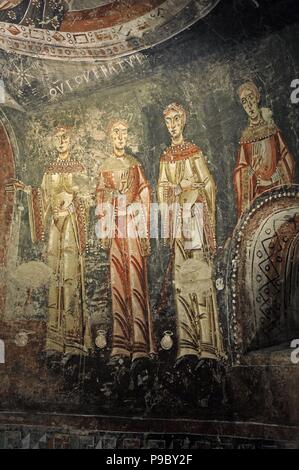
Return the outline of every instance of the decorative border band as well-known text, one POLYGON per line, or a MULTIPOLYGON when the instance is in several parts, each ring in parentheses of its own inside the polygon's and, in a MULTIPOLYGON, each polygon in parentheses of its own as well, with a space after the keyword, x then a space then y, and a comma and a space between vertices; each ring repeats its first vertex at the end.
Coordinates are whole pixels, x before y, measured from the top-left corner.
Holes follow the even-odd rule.
POLYGON ((21 25, 0 22, 0 48, 6 51, 42 59, 77 61, 105 61, 121 57, 150 48, 167 40, 189 27, 197 21, 210 13, 220 0, 166 0, 161 6, 136 19, 128 22, 118 27, 112 27, 90 32, 63 32, 38 29, 21 25))

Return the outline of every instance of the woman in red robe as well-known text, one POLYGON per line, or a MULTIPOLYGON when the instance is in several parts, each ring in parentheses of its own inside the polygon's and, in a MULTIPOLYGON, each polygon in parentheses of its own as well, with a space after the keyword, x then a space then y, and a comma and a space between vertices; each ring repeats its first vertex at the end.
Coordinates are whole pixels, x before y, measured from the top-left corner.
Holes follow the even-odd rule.
POLYGON ((249 117, 249 126, 243 133, 240 143, 236 168, 234 174, 234 183, 237 196, 237 209, 239 218, 249 208, 252 202, 256 197, 273 188, 282 185, 288 185, 294 183, 295 171, 295 161, 293 156, 289 150, 280 131, 272 120, 272 112, 268 109, 259 107, 260 98, 260 94, 256 86, 253 83, 249 82, 241 86, 239 90, 239 95, 243 106, 249 117))
POLYGON ((140 163, 134 158, 125 154, 128 132, 128 124, 121 120, 115 120, 110 124, 108 132, 113 144, 114 150, 113 155, 104 162, 100 170, 99 181, 97 189, 97 210, 98 218, 97 233, 102 242, 103 247, 109 250, 110 260, 113 319, 113 343, 112 358, 126 357, 133 360, 149 357, 156 352, 153 331, 152 315, 149 304, 149 298, 147 274, 147 258, 150 253, 149 224, 150 218, 151 188, 143 173, 140 163))

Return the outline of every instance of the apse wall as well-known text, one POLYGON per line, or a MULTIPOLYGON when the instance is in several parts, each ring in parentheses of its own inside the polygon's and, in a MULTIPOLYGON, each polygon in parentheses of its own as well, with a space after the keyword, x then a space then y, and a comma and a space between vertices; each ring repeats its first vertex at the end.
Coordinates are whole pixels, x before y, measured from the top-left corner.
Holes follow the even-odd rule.
MULTIPOLYGON (((93 354, 65 367, 49 362, 44 355, 48 313, 49 274, 46 270, 46 243, 32 243, 28 194, 16 193, 1 221, 1 226, 10 228, 3 264, 3 282, 0 336, 6 343, 6 363, 0 366, 0 426, 15 425, 9 412, 26 413, 14 442, 17 447, 26 434, 42 424, 47 434, 60 433, 63 418, 52 421, 52 413, 69 414, 65 426, 80 427, 74 415, 96 416, 95 421, 83 422, 89 437, 96 444, 101 439, 121 439, 117 433, 128 433, 127 438, 145 443, 150 432, 160 433, 159 441, 169 444, 165 435, 175 433, 177 425, 184 436, 189 432, 180 420, 247 423, 235 431, 240 439, 254 438, 269 442, 296 441, 291 432, 284 435, 283 425, 299 426, 296 406, 298 367, 291 363, 289 341, 270 341, 247 348, 247 328, 255 332, 248 319, 252 310, 243 307, 245 275, 250 267, 252 234, 243 223, 246 218, 256 232, 267 211, 298 210, 298 146, 299 140, 298 103, 291 99, 293 81, 299 77, 299 9, 293 6, 293 17, 283 15, 281 8, 271 4, 259 9, 251 2, 239 1, 236 8, 232 2, 221 2, 209 15, 187 30, 162 44, 127 57, 90 63, 36 59, 2 51, 0 57, 7 100, 0 109, 7 136, 14 158, 12 165, 7 151, 2 153, 2 170, 9 167, 9 173, 31 187, 40 187, 47 167, 55 160, 54 130, 63 126, 71 129, 71 158, 82 163, 86 169, 90 189, 95 193, 101 167, 113 151, 107 135, 107 126, 115 118, 128 122, 128 139, 126 153, 140 164, 149 183, 152 200, 156 203, 161 157, 171 143, 163 113, 169 103, 179 103, 186 111, 185 140, 199 147, 216 185, 216 233, 217 247, 212 272, 224 352, 216 368, 207 368, 204 381, 192 363, 177 367, 176 298, 171 272, 171 251, 162 239, 151 239, 151 255, 148 259, 148 292, 158 353, 152 364, 139 371, 123 368, 122 362, 116 374, 111 367, 112 332, 113 328, 109 256, 102 248, 95 231, 97 220, 95 204, 89 209, 86 250, 84 254, 86 298, 93 342, 104 332, 108 345, 94 348, 93 354), (234 176, 242 134, 249 124, 238 93, 239 86, 248 81, 254 82, 260 93, 260 107, 272 110, 271 120, 280 130, 290 154, 294 156, 296 170, 291 184, 273 190, 275 200, 269 209, 265 194, 253 204, 254 214, 249 209, 239 220, 234 176), (246 428, 249 421, 281 426, 277 433, 246 428), (166 335, 174 341, 172 348, 162 347, 166 335), (45 423, 35 418, 36 413, 48 414, 45 423), (22 345, 21 332, 27 335, 28 344, 22 345), (8 214, 12 204, 14 208, 12 220, 8 214), (233 277, 238 277, 235 295, 233 277), (99 435, 102 429, 111 435, 99 435), (158 424, 157 418, 165 421, 163 425, 158 424), (236 275, 234 268, 236 262, 239 270, 236 275), (239 250, 238 236, 243 244, 239 250)), ((206 431, 199 424, 194 424, 193 435, 204 436, 206 431)), ((223 431, 216 424, 209 432, 216 434, 223 431)), ((71 440, 72 432, 65 431, 66 440, 71 440)), ((230 429, 224 429, 223 436, 230 436, 230 429)), ((1 180, 2 185, 7 184, 7 174, 1 180)))

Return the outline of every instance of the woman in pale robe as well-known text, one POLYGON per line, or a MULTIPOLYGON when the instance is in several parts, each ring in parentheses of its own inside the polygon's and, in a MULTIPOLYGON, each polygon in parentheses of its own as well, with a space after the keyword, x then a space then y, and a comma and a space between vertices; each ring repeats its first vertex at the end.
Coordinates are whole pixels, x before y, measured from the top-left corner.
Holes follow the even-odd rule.
POLYGON ((40 187, 34 188, 14 179, 10 188, 27 192, 32 242, 44 242, 48 231, 47 263, 52 272, 51 282, 49 287, 47 333, 45 349, 49 357, 55 353, 62 354, 66 356, 87 355, 92 346, 89 321, 85 303, 85 292, 84 253, 86 245, 87 221, 88 210, 91 199, 86 189, 88 182, 84 167, 80 162, 71 160, 69 155, 70 139, 70 130, 66 128, 57 128, 55 135, 55 141, 58 154, 58 159, 47 167, 40 187))
POLYGON ((163 225, 167 232, 162 237, 169 238, 169 242, 174 254, 174 278, 178 345, 177 360, 187 356, 196 356, 200 359, 213 359, 218 360, 223 354, 223 348, 214 283, 212 278, 213 260, 216 250, 215 228, 216 210, 216 185, 201 151, 196 145, 184 141, 183 133, 186 122, 186 111, 178 104, 174 103, 168 106, 164 113, 165 120, 172 139, 172 144, 163 154, 160 161, 160 172, 158 186, 158 198, 161 208, 163 225))

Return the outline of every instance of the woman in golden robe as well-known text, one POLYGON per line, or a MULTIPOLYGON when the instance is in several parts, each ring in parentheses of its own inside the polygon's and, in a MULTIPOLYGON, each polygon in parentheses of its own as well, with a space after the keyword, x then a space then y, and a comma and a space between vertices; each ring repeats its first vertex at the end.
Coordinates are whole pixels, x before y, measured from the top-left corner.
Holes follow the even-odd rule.
POLYGON ((151 188, 143 173, 140 163, 134 158, 125 154, 125 147, 127 142, 128 124, 121 120, 115 120, 109 125, 108 134, 112 141, 114 150, 113 155, 106 160, 100 169, 99 182, 97 189, 97 213, 99 219, 97 229, 98 236, 101 240, 103 247, 109 250, 111 279, 113 326, 113 347, 111 357, 115 359, 123 357, 135 360, 150 357, 155 351, 152 315, 150 311, 147 272, 147 258, 150 254, 149 224, 150 218, 151 188), (105 220, 109 211, 108 204, 111 209, 109 220, 105 220), (106 235, 102 233, 108 228, 106 235))
POLYGON ((240 143, 236 168, 234 174, 234 183, 237 196, 237 209, 239 218, 248 209, 255 198, 267 191, 281 185, 288 185, 294 183, 295 171, 295 161, 293 156, 289 150, 280 131, 272 120, 272 114, 270 110, 265 108, 260 109, 259 105, 260 99, 260 94, 256 86, 253 83, 249 82, 241 86, 239 90, 239 94, 242 105, 249 116, 249 126, 243 133, 240 143))
POLYGON ((71 160, 69 155, 70 139, 70 131, 66 128, 60 128, 56 130, 55 141, 59 158, 46 169, 41 186, 37 188, 26 186, 22 182, 14 180, 12 184, 15 190, 21 190, 27 192, 32 242, 45 242, 46 231, 49 226, 49 236, 47 254, 47 262, 53 273, 49 288, 46 351, 49 357, 55 353, 63 354, 67 357, 75 355, 87 354, 91 344, 89 324, 85 303, 84 284, 84 254, 86 243, 86 235, 88 200, 89 196, 86 191, 86 180, 85 169, 80 162, 71 160))
POLYGON ((165 121, 172 138, 172 144, 163 154, 160 161, 160 173, 158 185, 158 198, 161 209, 164 226, 167 230, 174 255, 174 277, 178 346, 177 358, 181 360, 185 356, 196 356, 200 359, 219 359, 223 353, 222 339, 219 322, 215 288, 212 278, 213 257, 216 251, 215 226, 216 212, 216 186, 202 153, 196 145, 184 141, 183 133, 186 122, 186 112, 183 107, 175 103, 168 106, 164 113, 165 121))

